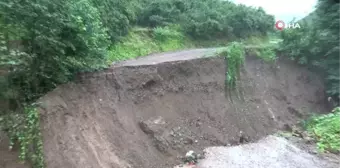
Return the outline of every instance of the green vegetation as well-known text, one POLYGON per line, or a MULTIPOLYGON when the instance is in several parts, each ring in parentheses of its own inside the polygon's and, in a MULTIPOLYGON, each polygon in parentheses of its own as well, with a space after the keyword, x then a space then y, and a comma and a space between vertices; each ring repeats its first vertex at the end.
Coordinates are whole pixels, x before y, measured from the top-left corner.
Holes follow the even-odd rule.
POLYGON ((15 143, 18 143, 20 147, 20 152, 19 157, 22 161, 29 160, 34 167, 39 168, 43 168, 44 166, 43 148, 42 137, 40 131, 40 122, 39 115, 37 109, 33 106, 27 106, 24 110, 24 114, 15 114, 11 113, 0 117, 0 130, 6 130, 10 138, 10 149, 14 148, 15 143))
POLYGON ((226 85, 228 88, 235 89, 236 87, 236 83, 240 78, 240 69, 243 64, 244 64, 245 56, 245 52, 244 47, 242 43, 235 42, 231 42, 225 49, 225 50, 220 53, 220 55, 224 56, 226 61, 227 66, 226 77, 226 85))
POLYGON ((148 0, 144 0, 144 4, 145 8, 140 11, 138 22, 141 25, 149 27, 154 27, 167 25, 175 23, 180 25, 183 29, 185 33, 195 39, 211 39, 227 37, 228 39, 243 38, 255 35, 266 35, 270 29, 271 31, 274 21, 274 17, 265 13, 262 8, 254 8, 241 5, 237 5, 229 1, 211 0, 205 0, 201 1, 193 0, 148 0))
POLYGON ((264 60, 265 61, 269 63, 273 63, 275 62, 277 58, 276 53, 273 48, 269 47, 261 47, 259 48, 255 48, 251 49, 251 53, 252 52, 257 56, 264 60))
POLYGON ((325 82, 327 89, 327 94, 332 97, 337 103, 339 100, 340 78, 339 47, 339 28, 340 22, 339 15, 340 9, 339 2, 326 0, 319 0, 318 6, 314 13, 311 14, 301 21, 301 29, 289 29, 282 31, 281 36, 283 40, 281 50, 288 55, 291 59, 296 61, 301 64, 309 66, 317 71, 322 72, 325 77, 325 82))
POLYGON ((305 126, 308 132, 315 138, 317 142, 317 146, 320 151, 323 152, 326 150, 328 151, 337 153, 340 152, 340 140, 339 142, 340 136, 340 107, 336 107, 331 113, 325 115, 315 116, 311 117, 310 119, 306 121, 305 126))
POLYGON ((266 62, 270 63, 274 63, 275 62, 277 58, 276 51, 277 50, 279 46, 278 45, 277 38, 272 36, 269 36, 264 38, 262 37, 251 37, 242 41, 246 46, 246 50, 252 55, 254 55, 262 59, 266 62))
POLYGON ((112 45, 109 51, 109 55, 108 62, 124 60, 134 58, 140 56, 144 56, 152 53, 168 51, 186 48, 193 46, 192 42, 187 38, 179 31, 174 28, 166 26, 168 27, 157 27, 152 29, 146 28, 138 28, 130 31, 128 35, 122 39, 122 41, 112 45))
MULTIPOLYGON (((340 10, 339 2, 324 0, 319 0, 316 10, 308 16, 300 21, 301 23, 301 29, 288 29, 281 32, 282 41, 280 50, 287 55, 290 59, 294 60, 300 64, 305 65, 316 71, 321 73, 324 77, 327 91, 327 94, 334 100, 335 104, 339 105, 340 82, 339 41, 339 29, 340 21, 339 14, 340 10)), ((322 151, 340 152, 340 108, 336 107, 331 113, 323 115, 314 116, 307 120, 304 124, 308 132, 316 139, 319 150, 322 151)))

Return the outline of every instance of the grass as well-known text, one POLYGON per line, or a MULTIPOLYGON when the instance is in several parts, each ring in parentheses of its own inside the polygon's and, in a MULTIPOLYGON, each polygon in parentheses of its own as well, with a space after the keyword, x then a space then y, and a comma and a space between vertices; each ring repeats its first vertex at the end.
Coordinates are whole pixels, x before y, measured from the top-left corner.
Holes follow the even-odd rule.
POLYGON ((269 48, 277 49, 279 47, 279 43, 283 40, 274 35, 270 35, 265 37, 253 36, 246 39, 242 39, 241 41, 244 45, 252 47, 252 46, 262 48, 270 47, 269 48))
POLYGON ((249 53, 253 54, 262 59, 266 62, 270 63, 274 63, 276 60, 277 59, 276 50, 278 47, 280 40, 274 36, 271 36, 267 37, 251 37, 240 41, 242 41, 242 42, 246 47, 249 53))
POLYGON ((274 63, 275 62, 277 58, 276 53, 273 49, 273 48, 268 47, 265 47, 261 48, 253 48, 252 51, 257 56, 262 59, 266 62, 270 63, 274 63))
POLYGON ((146 29, 136 28, 132 31, 124 38, 121 42, 117 43, 110 47, 108 63, 130 59, 132 59, 141 56, 145 56, 154 53, 177 50, 180 49, 189 48, 193 46, 192 42, 181 33, 180 32, 168 27, 161 27, 163 28, 146 29))
POLYGON ((338 107, 331 111, 333 112, 323 115, 316 115, 311 117, 311 118, 304 122, 304 126, 311 135, 315 138, 317 142, 317 146, 320 152, 328 151, 336 153, 340 153, 340 107, 338 107))
POLYGON ((219 38, 221 39, 204 40, 192 40, 194 44, 194 46, 201 48, 219 47, 224 47, 230 42, 229 40, 224 38, 219 38))

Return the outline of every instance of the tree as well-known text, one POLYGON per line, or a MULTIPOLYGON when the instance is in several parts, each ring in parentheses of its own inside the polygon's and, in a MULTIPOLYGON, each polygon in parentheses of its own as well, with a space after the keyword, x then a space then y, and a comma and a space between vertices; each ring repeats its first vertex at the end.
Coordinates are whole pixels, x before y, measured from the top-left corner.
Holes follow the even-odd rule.
POLYGON ((103 24, 107 29, 107 33, 108 33, 110 37, 112 42, 115 42, 120 39, 120 37, 127 35, 129 30, 130 30, 131 25, 135 23, 136 19, 136 14, 138 5, 139 5, 137 0, 128 0, 130 1, 122 0, 91 0, 91 1, 98 10, 101 20, 103 24))
POLYGON ((340 56, 339 49, 340 51, 339 42, 339 29, 340 20, 339 16, 340 10, 339 2, 333 1, 323 0, 319 0, 318 5, 316 12, 318 16, 318 20, 315 24, 318 31, 320 48, 319 53, 319 59, 321 63, 322 67, 326 71, 327 75, 326 80, 326 84, 328 88, 327 93, 331 96, 335 97, 339 100, 340 73, 339 54, 340 56))
POLYGON ((8 45, 1 46, 6 49, 1 58, 2 66, 6 66, 9 72, 6 76, 7 81, 12 90, 16 90, 20 96, 15 98, 21 102, 25 102, 33 100, 53 88, 58 84, 65 82, 72 77, 73 73, 78 71, 96 69, 105 66, 107 42, 107 35, 100 20, 99 14, 96 8, 92 6, 90 2, 86 0, 79 1, 73 0, 64 0, 56 1, 40 0, 34 1, 4 0, 0 3, 1 19, 1 29, 3 33, 3 39, 5 44, 13 40, 21 40, 22 50, 8 48, 8 45))
POLYGON ((302 20, 304 26, 300 29, 292 29, 283 31, 281 35, 283 39, 282 50, 289 54, 292 59, 297 60, 301 64, 305 64, 318 69, 322 72, 325 77, 325 82, 327 90, 327 94, 339 102, 339 88, 340 84, 339 69, 339 31, 339 15, 340 11, 339 6, 339 2, 326 0, 319 0, 317 7, 314 13, 311 14, 302 20))
POLYGON ((195 38, 201 38, 232 37, 247 37, 253 35, 265 35, 270 30, 274 24, 274 17, 265 13, 263 9, 259 9, 242 5, 237 5, 228 1, 212 0, 204 0, 200 1, 194 0, 145 0, 143 2, 146 7, 141 9, 138 20, 139 25, 153 27, 162 26, 172 24, 179 24, 187 34, 195 38))

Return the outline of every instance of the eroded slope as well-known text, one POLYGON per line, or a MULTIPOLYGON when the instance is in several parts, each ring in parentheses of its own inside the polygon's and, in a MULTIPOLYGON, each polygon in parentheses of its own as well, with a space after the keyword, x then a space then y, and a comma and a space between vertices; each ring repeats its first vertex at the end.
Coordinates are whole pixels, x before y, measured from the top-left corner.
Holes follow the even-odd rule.
POLYGON ((183 155, 188 149, 201 150, 208 146, 232 144, 237 142, 239 131, 243 131, 252 140, 256 140, 265 135, 271 134, 285 123, 294 123, 306 115, 306 112, 322 110, 324 96, 322 83, 316 76, 304 69, 285 61, 280 61, 277 66, 268 65, 253 57, 248 57, 241 75, 242 79, 239 86, 240 94, 225 94, 225 60, 221 57, 197 58, 204 55, 208 50, 196 50, 192 52, 178 52, 165 62, 146 58, 118 64, 105 71, 80 75, 77 82, 64 85, 59 87, 41 99, 41 122, 44 139, 44 151, 48 168, 121 168, 130 167, 137 168, 170 167, 180 161, 177 156, 183 155))

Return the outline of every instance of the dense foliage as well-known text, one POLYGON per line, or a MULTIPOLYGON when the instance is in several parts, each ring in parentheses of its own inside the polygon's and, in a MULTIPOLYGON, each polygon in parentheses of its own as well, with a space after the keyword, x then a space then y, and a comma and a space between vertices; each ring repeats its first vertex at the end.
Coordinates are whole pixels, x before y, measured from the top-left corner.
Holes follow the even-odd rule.
POLYGON ((42 143, 39 129, 40 129, 37 111, 33 108, 28 108, 27 104, 35 100, 43 94, 52 89, 59 84, 68 81, 75 72, 85 70, 97 69, 105 66, 106 55, 108 44, 108 37, 102 24, 98 10, 88 1, 63 0, 59 1, 38 0, 36 1, 3 0, 0 4, 0 30, 1 58, 0 62, 2 71, 1 78, 1 103, 9 103, 10 107, 6 109, 1 108, 1 112, 6 114, 0 116, 2 130, 6 131, 10 137, 11 141, 11 146, 17 142, 20 146, 20 159, 25 160, 30 160, 32 165, 40 168, 44 167, 42 149, 42 143))
MULTIPOLYGON (((58 84, 67 81, 74 72, 81 70, 97 69, 105 64, 107 44, 107 36, 103 28, 98 14, 98 10, 86 1, 65 1, 59 2, 41 0, 35 1, 17 1, 7 0, 2 2, 0 6, 1 16, 1 36, 2 49, 1 66, 8 71, 5 77, 8 80, 3 80, 11 91, 5 90, 7 96, 11 94, 10 98, 22 102, 30 101, 35 99, 58 84), (11 48, 10 43, 14 41, 19 41, 22 49, 15 48, 11 48)), ((1 94, 4 95, 4 90, 1 94)))
POLYGON ((247 37, 251 35, 263 35, 273 28, 274 21, 274 17, 265 13, 263 9, 250 7, 242 5, 237 5, 228 1, 214 0, 206 0, 202 1, 192 0, 145 0, 144 2, 146 7, 141 10, 138 20, 139 24, 152 27, 168 25, 175 23, 181 25, 186 33, 195 38, 234 37, 247 37))
POLYGON ((184 37, 183 33, 179 31, 172 27, 164 26, 166 27, 157 27, 152 29, 144 28, 135 28, 130 31, 128 35, 121 39, 121 41, 111 46, 109 53, 109 62, 114 61, 118 61, 125 60, 137 57, 146 55, 157 52, 161 52, 173 50, 184 49, 182 48, 193 46, 192 42, 184 37))
POLYGON ((93 6, 97 8, 102 22, 105 28, 106 27, 107 28, 107 32, 110 37, 112 42, 119 40, 122 37, 128 34, 129 30, 134 23, 135 23, 136 19, 137 6, 139 5, 137 0, 90 0, 93 4, 93 6))
POLYGON ((325 81, 327 88, 327 93, 336 100, 339 101, 340 72, 339 65, 339 26, 340 25, 339 18, 340 9, 339 2, 326 0, 319 0, 319 2, 316 11, 302 21, 303 23, 300 29, 289 29, 282 31, 281 35, 283 39, 282 50, 287 53, 292 59, 297 61, 301 64, 310 65, 313 69, 317 69, 324 73, 325 77, 325 81))
POLYGON ((311 117, 305 124, 307 131, 315 138, 317 142, 317 146, 320 151, 323 152, 326 150, 331 152, 338 153, 340 152, 340 140, 339 142, 340 136, 340 107, 336 107, 338 108, 333 109, 331 113, 324 115, 311 117))

